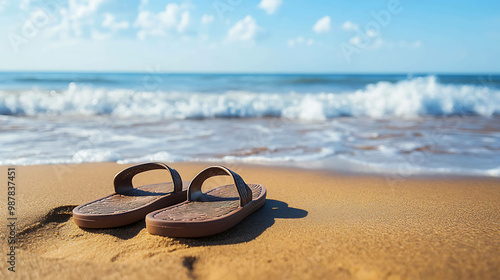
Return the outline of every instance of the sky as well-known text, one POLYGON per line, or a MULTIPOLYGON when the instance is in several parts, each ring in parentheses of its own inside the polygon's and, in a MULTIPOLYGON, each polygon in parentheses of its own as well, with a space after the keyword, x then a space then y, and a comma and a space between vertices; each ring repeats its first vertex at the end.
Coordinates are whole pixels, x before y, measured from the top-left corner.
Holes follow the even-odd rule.
POLYGON ((434 1, 396 0, 321 1, 317 0, 254 0, 164 1, 146 0, 130 1, 108 0, 0 0, 0 71, 188 72, 322 73, 500 73, 500 1, 464 1, 438 0, 434 1))

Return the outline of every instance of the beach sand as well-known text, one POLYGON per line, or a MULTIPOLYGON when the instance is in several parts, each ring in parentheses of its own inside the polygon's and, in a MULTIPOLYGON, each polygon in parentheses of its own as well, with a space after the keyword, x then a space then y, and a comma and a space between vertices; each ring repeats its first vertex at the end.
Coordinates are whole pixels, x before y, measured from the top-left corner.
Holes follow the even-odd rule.
MULTIPOLYGON (((71 219, 71 209, 76 205, 96 199, 112 192, 112 179, 117 172, 128 166, 112 163, 30 166, 16 166, 18 244, 15 273, 7 271, 6 252, 6 229, 1 230, 3 259, 0 263, 0 279, 277 279, 500 279, 500 180, 485 178, 408 178, 389 182, 384 176, 337 174, 332 172, 244 165, 226 165, 243 176, 247 183, 263 183, 268 191, 266 205, 232 229, 215 236, 197 239, 177 239, 149 235, 142 221, 129 226, 113 229, 79 229, 71 219)), ((199 163, 175 163, 170 165, 178 170, 184 180, 190 180, 208 164, 199 163)), ((136 184, 159 182, 168 178, 164 172, 153 171, 137 176, 136 184)), ((1 219, 6 225, 6 176, 2 176, 1 219)), ((208 187, 227 182, 226 178, 213 178, 208 187)), ((7 174, 7 166, 1 166, 0 173, 7 174)))

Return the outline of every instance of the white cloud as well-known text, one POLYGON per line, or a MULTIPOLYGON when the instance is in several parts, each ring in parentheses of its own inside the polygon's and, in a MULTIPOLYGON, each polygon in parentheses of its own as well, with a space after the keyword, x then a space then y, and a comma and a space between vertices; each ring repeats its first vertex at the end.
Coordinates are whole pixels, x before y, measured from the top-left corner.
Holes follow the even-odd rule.
POLYGON ((115 21, 115 16, 109 13, 107 13, 104 15, 105 17, 102 23, 102 26, 111 30, 114 32, 124 29, 130 28, 129 27, 129 22, 125 21, 115 21))
POLYGON ((350 38, 349 43, 353 45, 357 46, 361 44, 363 40, 362 41, 361 37, 357 36, 350 38))
POLYGON ((290 47, 294 47, 300 45, 312 46, 314 44, 314 40, 309 38, 310 39, 307 39, 301 36, 299 36, 293 39, 288 40, 287 45, 290 47))
POLYGON ((330 18, 329 16, 325 16, 325 17, 320 18, 313 27, 313 31, 319 34, 320 33, 325 33, 329 31, 330 29, 330 18))
POLYGON ((214 16, 212 15, 206 14, 202 16, 201 20, 202 24, 206 25, 212 23, 214 20, 214 16))
POLYGON ((145 10, 147 5, 148 5, 149 1, 147 0, 141 0, 138 8, 139 11, 145 10))
POLYGON ((370 37, 365 37, 364 39, 359 36, 353 36, 349 41, 349 43, 360 48, 373 49, 371 50, 382 49, 404 48, 409 49, 417 49, 421 47, 423 43, 419 40, 413 41, 401 41, 393 42, 385 40, 377 36, 375 39, 370 39, 370 37))
POLYGON ((19 3, 19 8, 22 10, 26 10, 30 7, 31 1, 29 0, 21 0, 19 3))
POLYGON ((94 15, 104 0, 69 0, 68 7, 60 7, 59 11, 59 15, 54 18, 58 19, 57 23, 52 26, 47 28, 47 34, 51 37, 58 37, 67 39, 70 38, 77 38, 82 36, 85 27, 92 28, 94 24, 94 15))
POLYGON ((412 42, 404 41, 400 41, 399 44, 400 46, 410 48, 419 48, 423 45, 421 41, 419 40, 417 40, 412 42))
POLYGON ((181 14, 181 18, 179 23, 177 27, 177 31, 180 33, 184 33, 184 32, 187 28, 189 24, 190 20, 190 15, 189 11, 185 11, 181 14))
POLYGON ((3 11, 4 8, 8 5, 7 0, 0 0, 0 12, 3 11))
POLYGON ((155 13, 145 10, 140 11, 133 26, 139 29, 137 34, 140 39, 144 39, 149 36, 152 37, 163 37, 175 30, 179 33, 184 33, 190 22, 190 15, 189 11, 185 11, 186 7, 173 3, 166 5, 165 10, 158 13, 155 13))
POLYGON ((254 41, 255 38, 260 28, 257 24, 254 18, 249 15, 248 14, 245 18, 239 21, 233 26, 228 30, 227 39, 231 41, 254 41))
POLYGON ((356 24, 350 21, 347 21, 343 23, 342 26, 343 29, 349 31, 354 31, 359 29, 359 26, 356 24))
POLYGON ((395 45, 391 42, 386 41, 381 38, 377 38, 369 47, 373 49, 378 49, 383 48, 392 49, 394 46, 395 45))
POLYGON ((90 0, 84 1, 70 0, 69 3, 69 9, 72 13, 72 16, 77 19, 85 17, 91 16, 104 1, 105 0, 90 0))
POLYGON ((277 9, 281 6, 282 2, 282 0, 262 0, 258 6, 261 9, 265 10, 268 15, 275 13, 277 9))
POLYGON ((419 40, 413 41, 405 41, 405 40, 393 42, 385 40, 379 37, 370 45, 370 48, 377 49, 383 48, 388 49, 396 48, 413 49, 417 49, 421 47, 423 43, 419 40))
POLYGON ((380 36, 379 32, 372 29, 370 29, 366 31, 366 35, 369 37, 377 37, 379 34, 380 36))

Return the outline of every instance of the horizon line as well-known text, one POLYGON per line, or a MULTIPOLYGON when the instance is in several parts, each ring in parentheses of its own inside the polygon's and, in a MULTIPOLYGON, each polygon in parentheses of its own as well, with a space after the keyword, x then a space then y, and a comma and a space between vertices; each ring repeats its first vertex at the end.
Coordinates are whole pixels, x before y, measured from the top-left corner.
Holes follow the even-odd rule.
POLYGON ((91 70, 84 70, 80 71, 76 70, 0 70, 0 74, 15 73, 42 73, 65 74, 147 74, 170 75, 495 75, 493 76, 500 75, 500 72, 457 72, 435 71, 397 72, 399 71, 375 72, 349 72, 290 72, 268 72, 264 71, 260 72, 256 71, 240 72, 211 72, 181 71, 162 71, 158 72, 150 71, 121 71, 115 70, 111 71, 91 70))

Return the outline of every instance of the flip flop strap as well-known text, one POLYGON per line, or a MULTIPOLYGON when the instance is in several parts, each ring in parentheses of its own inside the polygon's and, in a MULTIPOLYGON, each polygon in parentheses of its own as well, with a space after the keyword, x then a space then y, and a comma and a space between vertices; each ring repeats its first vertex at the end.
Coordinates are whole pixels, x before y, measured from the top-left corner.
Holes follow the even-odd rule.
POLYGON ((188 188, 188 200, 191 201, 197 198, 202 194, 201 189, 203 182, 210 177, 222 175, 231 176, 234 182, 238 192, 240 200, 240 206, 242 207, 252 201, 252 191, 238 174, 223 166, 212 166, 205 169, 195 176, 188 188))
POLYGON ((174 192, 178 192, 182 191, 182 182, 181 178, 179 174, 175 169, 171 168, 165 164, 160 162, 152 162, 138 165, 127 168, 116 174, 114 181, 115 193, 122 193, 133 189, 132 178, 136 175, 143 172, 153 170, 160 169, 164 169, 168 170, 171 176, 174 187, 174 192))

